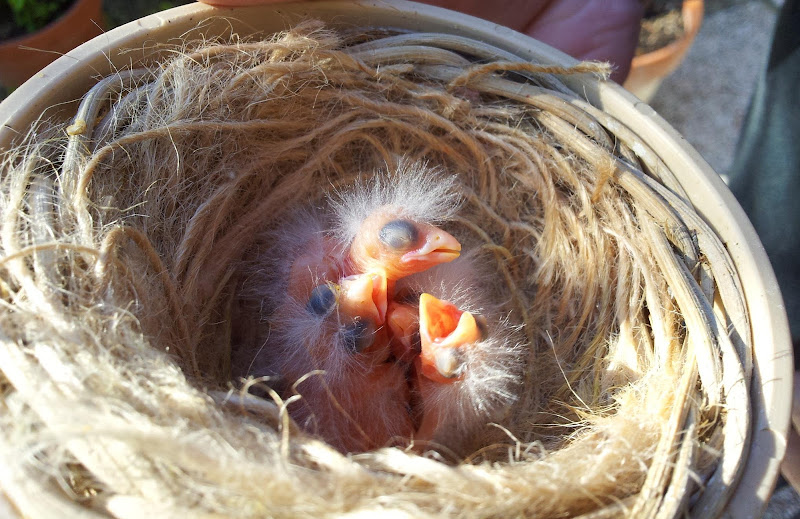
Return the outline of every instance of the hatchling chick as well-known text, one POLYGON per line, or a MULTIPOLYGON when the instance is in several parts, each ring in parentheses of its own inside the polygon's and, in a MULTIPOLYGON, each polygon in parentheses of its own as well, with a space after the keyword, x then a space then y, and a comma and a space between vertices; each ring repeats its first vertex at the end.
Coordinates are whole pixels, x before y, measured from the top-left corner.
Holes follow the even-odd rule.
POLYGON ((390 360, 388 329, 384 326, 387 303, 387 280, 379 273, 354 274, 342 277, 345 259, 338 244, 328 233, 330 218, 320 210, 306 209, 297 212, 277 229, 264 235, 259 242, 264 248, 247 260, 242 268, 239 311, 233 319, 240 322, 233 334, 236 345, 232 349, 232 376, 234 380, 250 377, 261 378, 285 401, 290 415, 303 429, 322 438, 342 452, 358 452, 386 445, 395 437, 408 437, 413 431, 409 410, 406 370, 390 360))
POLYGON ((424 447, 444 447, 449 451, 461 456, 468 454, 498 435, 499 430, 488 423, 503 423, 521 390, 524 355, 523 340, 518 327, 509 323, 482 284, 487 277, 476 253, 467 253, 455 261, 403 279, 397 285, 397 295, 387 308, 387 323, 393 335, 393 353, 397 359, 413 359, 410 377, 412 410, 416 428, 415 437, 424 447))
POLYGON ((300 399, 288 406, 292 418, 306 430, 318 435, 342 452, 360 452, 391 444, 396 439, 410 437, 413 432, 410 410, 409 390, 404 367, 392 361, 388 330, 384 325, 386 306, 386 280, 375 274, 355 274, 342 279, 338 283, 326 282, 315 286, 303 306, 301 300, 285 305, 273 315, 274 329, 279 330, 277 338, 285 345, 295 344, 290 352, 284 347, 285 356, 281 360, 281 377, 293 383, 283 391, 285 396, 300 395, 300 399))

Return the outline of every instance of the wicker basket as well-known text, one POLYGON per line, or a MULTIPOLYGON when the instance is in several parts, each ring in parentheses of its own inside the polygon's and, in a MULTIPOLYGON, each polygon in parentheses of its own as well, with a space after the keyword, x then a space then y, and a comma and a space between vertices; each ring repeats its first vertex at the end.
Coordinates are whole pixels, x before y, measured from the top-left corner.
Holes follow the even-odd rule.
MULTIPOLYGON (((93 85, 95 73, 105 76, 130 64, 164 58, 155 42, 235 34, 272 33, 309 16, 351 33, 353 27, 375 27, 373 37, 342 49, 350 65, 385 81, 411 69, 466 99, 502 99, 517 104, 522 122, 505 135, 532 127, 557 143, 558 160, 581 162, 594 174, 580 177, 574 190, 567 179, 555 179, 555 192, 630 206, 637 239, 642 240, 664 290, 641 283, 648 309, 636 317, 646 324, 627 332, 614 324, 591 324, 614 315, 584 301, 577 331, 555 335, 535 331, 545 317, 530 315, 537 295, 536 254, 525 252, 522 235, 541 236, 541 230, 514 219, 515 210, 498 210, 496 196, 512 198, 536 187, 523 177, 493 184, 495 177, 463 179, 476 203, 463 224, 498 257, 497 267, 531 343, 531 358, 553 353, 561 370, 567 362, 563 390, 550 393, 548 398, 574 408, 570 393, 592 394, 585 373, 597 376, 606 344, 627 333, 651 347, 650 370, 674 370, 675 388, 634 488, 592 497, 567 511, 550 506, 541 513, 615 517, 677 517, 687 511, 699 517, 759 515, 774 484, 788 426, 792 377, 787 326, 772 271, 750 225, 718 177, 654 112, 617 86, 598 79, 555 50, 492 24, 435 8, 403 2, 324 2, 229 10, 192 5, 157 14, 111 32, 66 55, 18 90, 0 106, 0 146, 6 151, 47 107, 52 120, 74 119, 60 175, 4 192, 9 200, 24 200, 25 215, 38 212, 53 181, 58 192, 77 188, 77 205, 92 175, 70 175, 101 162, 104 149, 88 140, 100 103, 119 89, 128 93, 147 74, 127 71, 93 85), (678 316, 665 326, 661 308, 678 316), (605 330, 601 338, 587 338, 585 330, 605 330), (79 107, 74 101, 90 91, 79 107), (383 66, 390 76, 377 76, 383 66)), ((188 460, 183 466, 154 468, 140 445, 128 444, 122 435, 114 442, 94 444, 78 430, 55 427, 74 436, 55 442, 65 460, 57 473, 11 456, 8 446, 20 438, 7 421, 23 408, 32 410, 43 424, 63 426, 64 416, 37 408, 37 385, 44 375, 67 398, 98 382, 81 380, 71 368, 92 360, 50 357, 22 338, 26 332, 8 328, 0 335, 4 426, 0 487, 23 516, 45 515, 48 509, 80 515, 86 506, 119 517, 138 515, 154 503, 171 503, 183 490, 136 479, 137 472, 179 472, 212 460, 188 460)), ((465 466, 410 469, 408 453, 385 453, 365 461, 337 458, 304 444, 306 469, 332 472, 320 484, 340 485, 335 495, 356 495, 359 478, 378 495, 363 502, 331 499, 331 515, 379 510, 399 515, 447 515, 455 505, 464 517, 538 513, 536 498, 513 500, 515 508, 505 508, 500 496, 523 492, 524 481, 502 481, 497 463, 465 466), (405 497, 386 505, 385 479, 401 480, 405 497)), ((67 247, 76 255, 95 254, 78 246, 35 239, 37 229, 16 217, 3 232, 30 231, 33 244, 14 249, 13 239, 4 238, 0 291, 7 324, 23 313, 26 276, 38 280, 64 272, 40 267, 67 247)), ((102 244, 128 239, 142 249, 136 253, 158 275, 142 283, 159 283, 158 276, 177 276, 169 255, 152 244, 153 236, 145 227, 124 230, 102 244)), ((179 350, 180 366, 199 381, 215 380, 220 374, 179 350)), ((313 513, 297 504, 262 505, 261 515, 289 515, 313 513)), ((80 232, 95 233, 94 212, 77 210, 74 224, 80 232)), ((289 456, 288 426, 280 414, 270 416, 283 437, 281 456, 289 456)), ((509 477, 546 455, 517 456, 509 477)), ((197 427, 212 415, 190 418, 192 401, 176 404, 197 427)), ((169 297, 163 313, 174 317, 182 312, 169 297)), ((200 498, 189 513, 216 510, 200 498)), ((626 238, 612 229, 617 249, 625 249, 626 238)), ((248 514, 259 515, 257 507, 239 495, 248 514)), ((563 432, 565 449, 582 441, 563 432)), ((53 319, 80 319, 66 311, 55 313, 53 319)), ((222 437, 227 423, 208 423, 222 437)), ((224 501, 224 492, 210 492, 204 496, 224 501)), ((604 395, 595 395, 596 404, 609 405, 604 395)), ((621 378, 622 385, 643 377, 621 378)), ((629 256, 645 254, 633 246, 629 256)))

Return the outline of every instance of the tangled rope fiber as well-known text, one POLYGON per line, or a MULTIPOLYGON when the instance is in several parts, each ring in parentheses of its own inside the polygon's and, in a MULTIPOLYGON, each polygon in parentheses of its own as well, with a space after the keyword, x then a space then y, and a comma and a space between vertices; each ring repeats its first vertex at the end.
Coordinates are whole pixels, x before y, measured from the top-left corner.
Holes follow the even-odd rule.
POLYGON ((0 489, 25 517, 321 517, 380 513, 390 517, 678 517, 690 508, 693 515, 711 518, 723 508, 743 466, 749 428, 750 330, 739 281, 724 246, 688 203, 684 192, 662 160, 628 129, 563 86, 559 75, 603 73, 604 67, 590 63, 568 68, 526 63, 473 40, 449 35, 372 31, 336 32, 309 20, 265 41, 206 41, 178 50, 144 68, 124 71, 102 80, 86 95, 73 121, 43 121, 4 159, 0 181, 0 489), (295 427, 282 405, 246 393, 230 376, 232 303, 237 299, 238 269, 257 235, 299 204, 324 200, 327 193, 399 161, 399 157, 431 163, 456 176, 464 203, 451 228, 493 260, 498 296, 510 318, 521 324, 527 345, 525 386, 501 438, 459 462, 394 446, 346 456, 295 427))

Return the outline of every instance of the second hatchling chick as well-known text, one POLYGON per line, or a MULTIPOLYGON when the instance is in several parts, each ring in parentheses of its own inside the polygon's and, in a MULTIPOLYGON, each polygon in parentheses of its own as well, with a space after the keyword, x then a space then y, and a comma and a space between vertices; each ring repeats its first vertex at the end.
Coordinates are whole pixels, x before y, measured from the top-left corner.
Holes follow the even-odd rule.
POLYGON ((395 357, 401 359, 413 358, 411 402, 416 425, 415 439, 434 447, 441 446, 459 455, 465 455, 482 446, 487 438, 494 437, 497 430, 490 423, 502 423, 517 400, 521 389, 524 358, 524 342, 518 326, 512 325, 491 299, 491 292, 484 284, 488 277, 476 254, 468 253, 455 261, 403 279, 397 285, 397 297, 388 307, 387 322, 394 335, 393 349, 395 357))
POLYGON ((265 378, 268 386, 289 403, 287 408, 291 417, 305 430, 322 438, 342 452, 361 452, 388 444, 396 437, 408 438, 413 432, 409 411, 409 393, 405 368, 391 361, 388 332, 384 324, 387 305, 387 280, 379 273, 354 274, 342 277, 342 258, 334 240, 327 234, 328 220, 324 213, 309 209, 296 213, 277 229, 261 237, 263 249, 250 258, 242 268, 239 316, 250 315, 237 326, 232 357, 232 376, 234 380, 250 377, 265 378))

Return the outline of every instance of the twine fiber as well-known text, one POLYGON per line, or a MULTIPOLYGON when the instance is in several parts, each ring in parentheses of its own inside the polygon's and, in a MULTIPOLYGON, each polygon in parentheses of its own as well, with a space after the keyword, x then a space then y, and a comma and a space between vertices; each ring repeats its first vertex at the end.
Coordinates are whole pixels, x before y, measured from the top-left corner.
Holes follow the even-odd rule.
POLYGON ((0 242, 0 488, 18 513, 27 517, 370 517, 379 512, 386 517, 676 517, 687 511, 710 518, 722 510, 743 465, 749 427, 747 388, 751 367, 749 327, 738 279, 724 246, 690 207, 667 167, 635 134, 564 87, 559 75, 603 73, 602 65, 582 64, 572 69, 520 62, 475 41, 453 36, 379 31, 336 32, 310 20, 265 41, 207 41, 162 53, 149 67, 116 73, 88 93, 74 121, 40 121, 25 141, 3 158, 0 242), (278 403, 246 394, 230 377, 231 309, 237 297, 238 269, 256 235, 298 205, 323 201, 328 190, 345 188, 361 176, 397 165, 399 157, 428 162, 458 176, 458 189, 465 202, 450 228, 492 258, 500 300, 509 316, 521 324, 527 345, 525 386, 500 439, 459 461, 396 447, 345 456, 298 429, 278 403))

